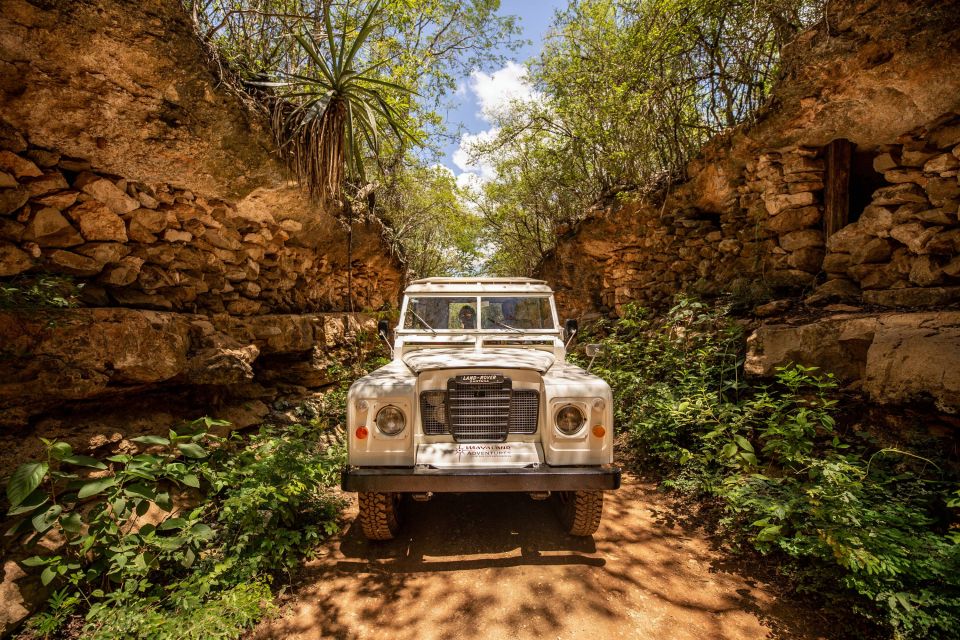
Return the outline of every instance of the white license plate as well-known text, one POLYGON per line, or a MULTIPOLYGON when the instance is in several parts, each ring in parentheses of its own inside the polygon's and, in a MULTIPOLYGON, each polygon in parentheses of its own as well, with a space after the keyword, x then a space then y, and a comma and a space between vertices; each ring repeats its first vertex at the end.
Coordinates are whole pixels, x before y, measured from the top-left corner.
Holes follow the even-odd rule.
POLYGON ((472 443, 468 444, 446 443, 423 444, 418 447, 416 464, 426 464, 437 468, 504 467, 523 467, 544 461, 537 443, 519 443, 472 443))

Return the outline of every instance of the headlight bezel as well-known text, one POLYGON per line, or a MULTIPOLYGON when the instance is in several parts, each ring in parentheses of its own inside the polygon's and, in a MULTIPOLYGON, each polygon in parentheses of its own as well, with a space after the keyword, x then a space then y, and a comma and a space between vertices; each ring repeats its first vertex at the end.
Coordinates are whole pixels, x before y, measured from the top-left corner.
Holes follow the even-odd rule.
POLYGON ((564 403, 556 408, 553 414, 554 429, 561 435, 567 437, 573 437, 581 435, 588 421, 586 413, 582 407, 577 404, 571 403, 564 403), (562 423, 569 423, 565 418, 561 418, 561 414, 574 411, 579 418, 579 423, 575 428, 568 430, 561 426, 562 423))
POLYGON ((396 405, 389 404, 378 408, 377 412, 374 418, 374 423, 379 433, 387 437, 398 437, 405 431, 407 424, 407 419, 404 411, 396 405), (382 417, 386 411, 396 412, 400 425, 396 430, 392 431, 386 429, 381 425, 382 417))

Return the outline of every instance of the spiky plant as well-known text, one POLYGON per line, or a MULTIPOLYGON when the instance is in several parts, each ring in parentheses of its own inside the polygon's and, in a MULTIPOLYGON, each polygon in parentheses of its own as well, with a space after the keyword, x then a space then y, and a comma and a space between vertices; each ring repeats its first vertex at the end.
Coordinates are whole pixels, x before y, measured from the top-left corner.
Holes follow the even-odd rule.
POLYGON ((346 25, 338 34, 334 31, 329 4, 323 10, 324 34, 319 38, 306 27, 292 34, 308 60, 305 71, 296 72, 280 71, 278 81, 254 84, 278 89, 279 99, 275 101, 272 116, 272 129, 280 152, 301 183, 315 199, 338 203, 347 184, 358 190, 367 183, 364 168, 364 156, 376 158, 381 153, 380 132, 386 128, 399 140, 416 140, 403 123, 403 116, 387 100, 388 93, 410 94, 410 89, 378 77, 377 73, 386 61, 371 62, 363 57, 364 45, 374 29, 380 13, 380 1, 372 4, 355 32, 351 33, 346 25))

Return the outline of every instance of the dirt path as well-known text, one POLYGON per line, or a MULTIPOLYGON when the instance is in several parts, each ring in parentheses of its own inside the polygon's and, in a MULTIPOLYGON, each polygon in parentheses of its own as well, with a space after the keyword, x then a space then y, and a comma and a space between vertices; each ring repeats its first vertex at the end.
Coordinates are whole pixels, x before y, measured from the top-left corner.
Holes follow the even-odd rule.
POLYGON ((548 502, 535 502, 523 494, 440 495, 427 503, 406 503, 406 521, 400 538, 390 543, 368 543, 354 521, 355 505, 346 531, 324 547, 320 557, 307 565, 300 585, 284 609, 282 617, 258 628, 254 638, 316 638, 404 640, 525 638, 548 639, 598 638, 693 639, 820 638, 815 628, 825 626, 816 614, 777 599, 768 587, 723 568, 723 560, 701 536, 669 524, 669 507, 651 486, 626 477, 623 489, 608 496, 601 530, 590 539, 573 538, 561 532, 548 502))

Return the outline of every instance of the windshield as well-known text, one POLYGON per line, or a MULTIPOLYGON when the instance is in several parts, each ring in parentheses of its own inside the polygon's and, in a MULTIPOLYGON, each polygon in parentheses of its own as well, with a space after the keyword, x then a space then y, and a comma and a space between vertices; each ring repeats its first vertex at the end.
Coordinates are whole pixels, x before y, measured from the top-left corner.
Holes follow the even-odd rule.
POLYGON ((419 296, 409 297, 402 325, 403 329, 435 331, 456 331, 481 329, 499 331, 550 330, 555 328, 549 296, 465 296, 461 297, 447 296, 419 296))

